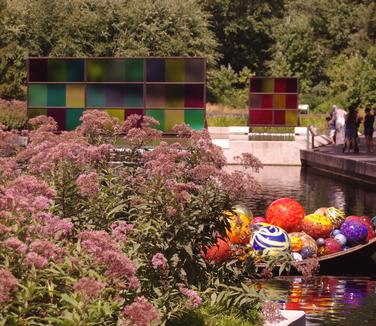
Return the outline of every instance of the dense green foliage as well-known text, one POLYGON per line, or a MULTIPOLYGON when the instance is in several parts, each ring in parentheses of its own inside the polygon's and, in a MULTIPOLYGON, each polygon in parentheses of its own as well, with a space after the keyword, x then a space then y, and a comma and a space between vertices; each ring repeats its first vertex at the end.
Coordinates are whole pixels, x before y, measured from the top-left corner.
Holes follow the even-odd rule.
POLYGON ((326 111, 335 102, 347 107, 352 105, 371 106, 375 104, 376 18, 376 3, 371 0, 334 0, 329 2, 325 0, 249 0, 189 0, 185 1, 171 0, 89 0, 0 0, 0 97, 8 99, 20 99, 24 97, 24 88, 26 77, 25 60, 27 56, 128 56, 151 55, 186 55, 205 56, 209 58, 208 97, 210 101, 236 107, 246 107, 247 90, 246 75, 299 76, 302 96, 300 101, 310 104, 311 108, 326 111))

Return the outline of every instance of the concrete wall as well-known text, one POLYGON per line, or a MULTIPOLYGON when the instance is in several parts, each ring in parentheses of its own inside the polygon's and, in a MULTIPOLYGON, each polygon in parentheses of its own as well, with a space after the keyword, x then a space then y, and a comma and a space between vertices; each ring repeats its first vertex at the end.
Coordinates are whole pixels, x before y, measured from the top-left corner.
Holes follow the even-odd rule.
MULTIPOLYGON (((239 156, 243 153, 251 153, 259 159, 265 165, 301 165, 300 156, 300 149, 304 148, 304 144, 294 141, 264 141, 230 140, 228 148, 222 148, 229 164, 235 164, 238 162, 233 159, 235 156, 239 156)), ((217 143, 215 139, 213 143, 217 143)))
POLYGON ((281 141, 275 140, 271 141, 257 140, 248 140, 249 136, 249 127, 209 127, 209 131, 214 143, 222 148, 229 164, 237 164, 238 162, 234 160, 234 156, 239 156, 243 153, 251 153, 259 159, 265 165, 301 165, 300 156, 300 149, 304 149, 306 146, 306 136, 302 135, 295 135, 295 141, 281 141))

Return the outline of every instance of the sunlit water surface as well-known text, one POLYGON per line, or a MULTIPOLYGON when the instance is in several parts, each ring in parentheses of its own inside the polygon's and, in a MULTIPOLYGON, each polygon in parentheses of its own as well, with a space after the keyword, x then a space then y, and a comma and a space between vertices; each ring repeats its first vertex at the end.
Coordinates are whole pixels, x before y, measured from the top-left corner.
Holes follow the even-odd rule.
POLYGON ((261 285, 269 294, 278 298, 282 309, 293 310, 303 310, 306 314, 307 325, 318 325, 322 326, 337 325, 345 326, 376 325, 376 282, 370 278, 329 277, 321 276, 309 280, 305 280, 299 277, 287 277, 280 280, 263 281, 261 285))
MULTIPOLYGON (((327 326, 331 325, 352 326, 369 325, 376 326, 376 271, 374 273, 375 278, 349 277, 330 277, 322 276, 306 281, 299 277, 290 277, 261 283, 262 287, 278 298, 283 309, 296 310, 302 310, 306 311, 307 325, 314 325, 327 326)), ((313 213, 317 208, 333 206, 343 209, 347 215, 367 215, 372 217, 376 215, 376 188, 367 188, 318 174, 311 170, 307 170, 297 167, 266 166, 262 171, 254 176, 261 186, 260 192, 252 197, 247 203, 255 216, 264 216, 267 206, 276 199, 283 197, 289 197, 301 202, 307 213, 313 213)), ((228 170, 239 169, 238 167, 228 166, 228 170)))

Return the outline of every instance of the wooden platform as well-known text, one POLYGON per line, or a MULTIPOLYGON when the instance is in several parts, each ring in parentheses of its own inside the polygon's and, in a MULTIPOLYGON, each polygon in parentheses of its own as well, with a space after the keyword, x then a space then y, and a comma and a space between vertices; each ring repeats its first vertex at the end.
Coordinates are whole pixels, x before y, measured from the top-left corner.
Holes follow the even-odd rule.
POLYGON ((300 158, 303 166, 313 168, 324 173, 328 173, 332 176, 373 187, 376 187, 376 152, 367 154, 363 138, 360 142, 360 154, 348 153, 342 153, 342 145, 332 145, 324 146, 310 150, 300 150, 300 158))

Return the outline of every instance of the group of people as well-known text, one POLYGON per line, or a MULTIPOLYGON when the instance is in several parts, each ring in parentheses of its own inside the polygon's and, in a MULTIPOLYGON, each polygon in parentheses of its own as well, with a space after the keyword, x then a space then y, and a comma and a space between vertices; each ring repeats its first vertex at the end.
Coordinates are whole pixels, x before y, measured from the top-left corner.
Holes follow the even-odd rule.
POLYGON ((364 118, 360 116, 357 108, 350 108, 348 112, 333 104, 332 110, 327 118, 329 129, 329 136, 334 144, 343 144, 342 153, 353 151, 355 153, 359 153, 359 146, 358 131, 361 124, 363 123, 364 127, 364 134, 366 142, 367 153, 371 153, 373 150, 373 138, 376 109, 373 109, 373 114, 370 108, 366 108, 364 118))

